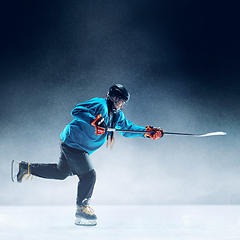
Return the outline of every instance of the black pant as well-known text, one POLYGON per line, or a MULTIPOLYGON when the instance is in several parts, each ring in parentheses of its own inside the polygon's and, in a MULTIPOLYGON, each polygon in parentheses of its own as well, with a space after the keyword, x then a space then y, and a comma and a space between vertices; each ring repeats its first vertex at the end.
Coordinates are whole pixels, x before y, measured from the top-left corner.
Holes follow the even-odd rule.
POLYGON ((51 179, 63 180, 69 176, 73 175, 77 175, 79 179, 76 203, 77 205, 81 205, 82 201, 86 198, 91 198, 93 191, 96 179, 96 173, 94 169, 93 170, 93 165, 87 153, 80 150, 69 147, 61 141, 60 148, 60 155, 58 164, 49 164, 35 163, 37 164, 32 163, 30 166, 30 170, 32 175, 44 178, 51 179))

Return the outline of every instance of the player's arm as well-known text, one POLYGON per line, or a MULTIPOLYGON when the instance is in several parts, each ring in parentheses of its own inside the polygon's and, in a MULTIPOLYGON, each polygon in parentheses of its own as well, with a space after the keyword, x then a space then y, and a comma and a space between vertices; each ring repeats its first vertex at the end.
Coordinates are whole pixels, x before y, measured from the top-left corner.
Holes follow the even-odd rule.
POLYGON ((104 114, 104 110, 102 106, 99 102, 95 101, 85 101, 87 102, 80 103, 72 110, 71 114, 74 118, 87 123, 90 125, 96 118, 99 114, 105 115, 104 114))
POLYGON ((125 137, 146 137, 155 140, 162 137, 163 135, 163 130, 158 128, 154 128, 149 126, 145 127, 139 126, 134 124, 126 118, 124 114, 121 111, 119 114, 117 123, 116 128, 121 129, 137 131, 146 131, 146 133, 139 133, 127 132, 123 132, 119 131, 119 133, 125 137))
POLYGON ((92 124, 91 123, 95 118, 91 112, 90 109, 85 106, 83 106, 80 104, 79 104, 72 110, 71 115, 76 119, 81 120, 88 123, 88 124, 92 124))
MULTIPOLYGON (((146 129, 146 127, 139 126, 131 122, 130 120, 126 119, 125 114, 124 116, 123 112, 119 112, 117 116, 116 124, 115 128, 118 129, 132 130, 137 131, 145 131, 146 129)), ((119 131, 120 134, 125 137, 144 137, 144 133, 137 133, 121 132, 119 131)))

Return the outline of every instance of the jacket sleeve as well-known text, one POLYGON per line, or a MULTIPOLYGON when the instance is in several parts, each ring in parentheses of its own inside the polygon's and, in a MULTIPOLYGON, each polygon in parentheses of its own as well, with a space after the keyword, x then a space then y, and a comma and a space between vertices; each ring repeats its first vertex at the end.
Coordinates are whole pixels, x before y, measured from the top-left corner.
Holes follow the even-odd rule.
POLYGON ((103 112, 103 108, 100 103, 99 103, 96 101, 87 101, 77 105, 72 111, 71 114, 75 119, 88 123, 90 125, 93 120, 94 122, 94 120, 98 114, 102 114, 103 112))
MULTIPOLYGON (((146 127, 138 126, 131 122, 132 121, 127 120, 123 112, 119 112, 119 116, 116 123, 116 129, 134 130, 138 130, 142 131, 146 130, 146 127)), ((119 131, 120 134, 125 137, 144 137, 144 133, 137 133, 121 132, 119 131)))

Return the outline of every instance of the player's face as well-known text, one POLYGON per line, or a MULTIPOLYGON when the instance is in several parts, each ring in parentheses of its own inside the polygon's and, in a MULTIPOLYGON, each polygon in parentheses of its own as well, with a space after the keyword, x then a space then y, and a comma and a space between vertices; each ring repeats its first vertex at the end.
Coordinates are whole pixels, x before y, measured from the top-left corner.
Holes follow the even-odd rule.
POLYGON ((125 101, 121 99, 117 102, 115 102, 115 107, 118 111, 119 109, 120 111, 121 107, 122 109, 125 103, 125 101))

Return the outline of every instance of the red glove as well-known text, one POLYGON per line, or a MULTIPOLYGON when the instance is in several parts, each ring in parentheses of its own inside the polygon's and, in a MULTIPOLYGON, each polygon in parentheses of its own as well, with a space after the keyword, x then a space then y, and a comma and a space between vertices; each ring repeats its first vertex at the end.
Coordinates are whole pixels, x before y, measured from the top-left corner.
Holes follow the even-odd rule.
POLYGON ((95 134, 97 135, 101 135, 105 133, 107 128, 107 126, 104 120, 105 119, 101 117, 101 114, 99 114, 91 124, 91 125, 95 127, 95 134))
POLYGON ((146 131, 151 131, 150 133, 146 133, 145 132, 144 137, 152 138, 151 139, 155 140, 160 138, 163 137, 164 133, 164 131, 162 129, 150 127, 151 126, 147 126, 146 131))

